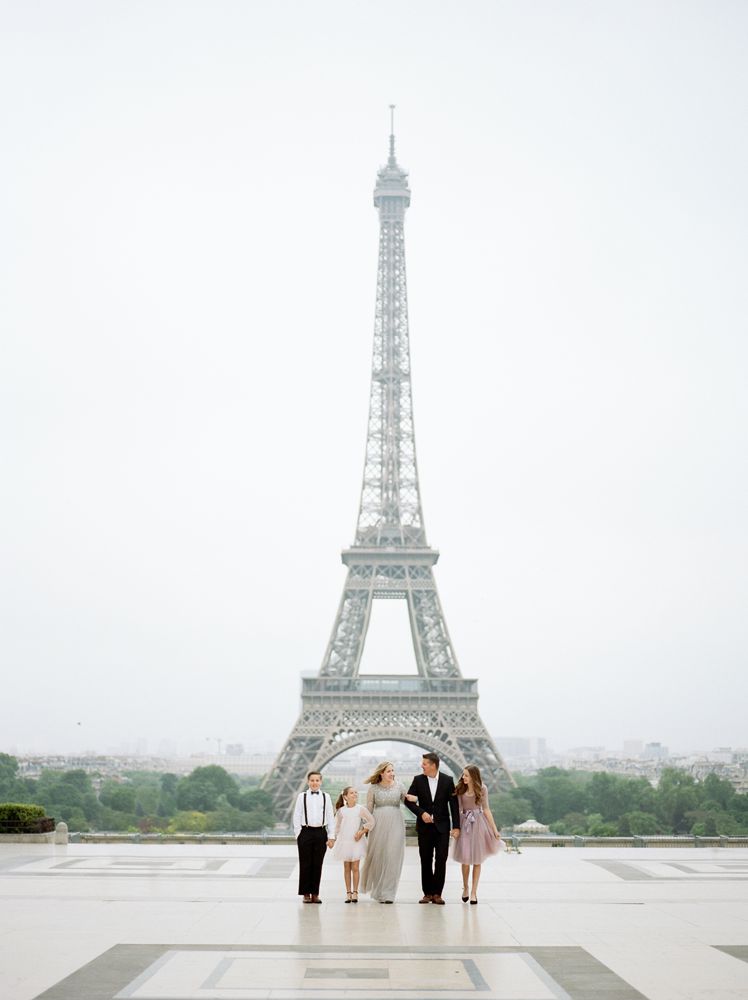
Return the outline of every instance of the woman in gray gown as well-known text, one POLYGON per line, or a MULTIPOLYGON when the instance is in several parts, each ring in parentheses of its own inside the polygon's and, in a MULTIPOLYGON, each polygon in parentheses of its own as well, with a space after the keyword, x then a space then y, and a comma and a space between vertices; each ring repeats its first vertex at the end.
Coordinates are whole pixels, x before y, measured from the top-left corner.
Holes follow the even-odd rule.
POLYGON ((381 903, 392 903, 395 898, 403 864, 405 841, 405 825, 400 806, 406 797, 405 789, 396 781, 393 764, 385 760, 366 781, 370 786, 367 796, 366 807, 376 820, 368 836, 368 845, 361 878, 361 891, 369 894, 381 903))

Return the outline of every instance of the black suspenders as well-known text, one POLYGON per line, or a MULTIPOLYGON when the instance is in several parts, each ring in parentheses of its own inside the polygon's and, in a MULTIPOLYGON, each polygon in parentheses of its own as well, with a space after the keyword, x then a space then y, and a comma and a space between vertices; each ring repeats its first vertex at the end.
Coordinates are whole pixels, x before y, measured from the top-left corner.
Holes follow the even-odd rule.
MULTIPOLYGON (((322 796, 323 805, 322 826, 323 829, 326 825, 325 820, 326 800, 326 796, 325 793, 319 792, 322 796)), ((308 822, 307 805, 307 796, 308 792, 304 792, 304 812, 305 826, 309 826, 308 822)))

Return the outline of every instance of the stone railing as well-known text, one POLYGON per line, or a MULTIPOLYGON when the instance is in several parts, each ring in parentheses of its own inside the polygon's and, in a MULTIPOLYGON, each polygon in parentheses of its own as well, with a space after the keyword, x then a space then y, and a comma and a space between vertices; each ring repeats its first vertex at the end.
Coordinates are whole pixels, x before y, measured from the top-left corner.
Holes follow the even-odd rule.
MULTIPOLYGON (((508 834, 503 838, 507 851, 519 852, 526 847, 587 848, 748 848, 748 836, 738 837, 661 836, 635 837, 595 837, 540 835, 521 836, 508 834)), ((71 843, 132 843, 155 844, 290 844, 295 842, 291 833, 274 831, 251 833, 135 833, 102 831, 95 832, 72 833, 69 838, 71 843)), ((407 829, 406 841, 410 846, 416 843, 415 834, 407 829)))

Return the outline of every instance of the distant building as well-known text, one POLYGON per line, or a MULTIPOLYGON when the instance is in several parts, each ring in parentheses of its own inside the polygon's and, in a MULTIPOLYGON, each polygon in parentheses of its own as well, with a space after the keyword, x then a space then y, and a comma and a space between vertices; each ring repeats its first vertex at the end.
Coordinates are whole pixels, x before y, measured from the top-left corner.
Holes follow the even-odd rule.
POLYGON ((510 769, 522 773, 532 773, 552 762, 550 753, 545 738, 517 737, 494 737, 494 743, 510 769))
POLYGON ((575 762, 583 761, 594 761, 603 758, 606 754, 605 747, 601 746, 582 746, 569 749, 568 754, 575 762))
POLYGON ((185 758, 177 758, 171 761, 169 769, 178 774, 186 774, 199 767, 218 765, 230 773, 237 775, 261 777, 270 770, 275 757, 273 753, 261 754, 243 754, 231 756, 227 754, 195 754, 185 758))
POLYGON ((524 822, 513 827, 513 833, 539 834, 546 834, 550 832, 549 826, 543 824, 531 818, 524 822))
POLYGON ((509 737, 505 738, 499 737, 494 737, 494 742, 504 758, 530 757, 531 753, 531 739, 524 737, 509 737))

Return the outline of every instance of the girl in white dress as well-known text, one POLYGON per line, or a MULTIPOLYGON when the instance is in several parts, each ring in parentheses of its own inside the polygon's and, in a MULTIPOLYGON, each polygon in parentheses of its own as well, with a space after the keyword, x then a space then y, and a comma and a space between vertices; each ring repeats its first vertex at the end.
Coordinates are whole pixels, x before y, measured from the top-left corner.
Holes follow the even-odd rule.
POLYGON ((345 903, 358 903, 359 871, 360 859, 366 854, 366 845, 365 834, 374 827, 375 821, 371 813, 363 806, 357 804, 358 791, 350 785, 341 792, 336 802, 335 843, 331 857, 343 862, 343 873, 347 897, 345 903))

